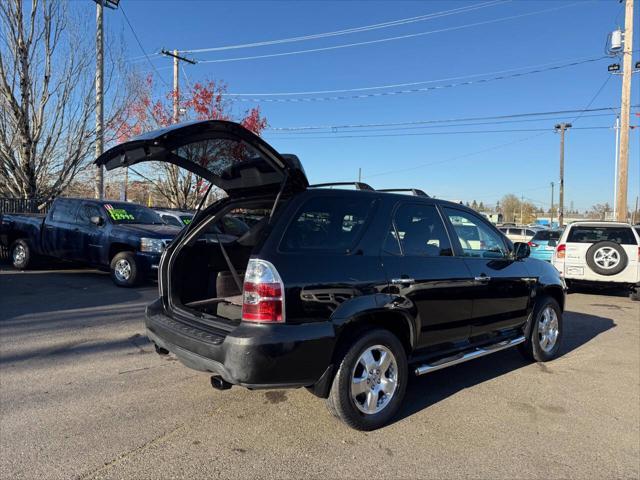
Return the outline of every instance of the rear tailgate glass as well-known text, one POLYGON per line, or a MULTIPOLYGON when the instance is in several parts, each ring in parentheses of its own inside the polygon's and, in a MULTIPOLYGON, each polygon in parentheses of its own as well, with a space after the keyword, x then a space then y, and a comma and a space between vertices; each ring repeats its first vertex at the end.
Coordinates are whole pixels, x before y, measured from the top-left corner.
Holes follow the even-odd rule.
POLYGON ((636 245, 637 242, 630 227, 584 226, 575 226, 570 229, 567 239, 567 243, 594 243, 602 241, 611 241, 619 244, 636 245))

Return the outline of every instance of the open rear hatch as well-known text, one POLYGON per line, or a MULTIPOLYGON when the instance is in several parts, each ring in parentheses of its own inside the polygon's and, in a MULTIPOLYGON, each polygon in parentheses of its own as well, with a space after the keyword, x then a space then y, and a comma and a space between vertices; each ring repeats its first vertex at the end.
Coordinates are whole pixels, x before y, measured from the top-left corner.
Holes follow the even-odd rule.
MULTIPOLYGON (((308 182, 301 163, 296 156, 280 154, 262 139, 240 125, 232 122, 213 120, 180 124, 147 133, 109 149, 94 162, 98 166, 103 165, 109 170, 145 162, 167 162, 192 172, 226 192, 230 199, 222 204, 234 203, 234 208, 251 205, 263 213, 270 212, 274 202, 282 194, 289 195, 307 188, 308 182), (258 197, 262 204, 253 205, 258 197)), ((206 215, 199 216, 188 228, 193 234, 187 233, 176 243, 166 264, 168 272, 160 272, 161 278, 167 278, 167 285, 160 284, 163 296, 169 297, 169 304, 181 311, 185 310, 205 321, 203 315, 217 317, 236 323, 239 319, 238 297, 241 293, 242 275, 261 235, 268 230, 268 216, 262 221, 248 227, 246 232, 228 238, 217 233, 215 228, 226 217, 218 218, 222 207, 206 209, 206 215), (212 223, 214 215, 216 224, 212 223)), ((225 215, 238 215, 230 210, 225 215)))
POLYGON ((237 123, 219 120, 209 120, 177 124, 167 128, 148 132, 116 146, 106 151, 95 160, 96 166, 104 166, 107 170, 153 161, 168 162, 190 171, 210 182, 227 193, 231 197, 250 195, 279 191, 285 181, 287 191, 304 190, 309 185, 303 168, 298 158, 293 155, 281 155, 261 138, 237 123))

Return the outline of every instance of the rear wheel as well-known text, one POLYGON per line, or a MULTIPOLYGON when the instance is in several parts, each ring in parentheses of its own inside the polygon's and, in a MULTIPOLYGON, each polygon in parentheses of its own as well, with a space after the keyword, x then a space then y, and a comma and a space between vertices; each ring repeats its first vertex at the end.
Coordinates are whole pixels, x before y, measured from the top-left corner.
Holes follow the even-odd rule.
POLYGON ((28 244, 24 239, 19 239, 14 241, 12 245, 10 250, 13 267, 20 270, 28 268, 32 258, 31 251, 28 244))
POLYGON ((327 404, 330 412, 352 428, 359 430, 372 430, 382 427, 396 414, 402 402, 406 389, 408 378, 408 368, 405 350, 398 338, 387 330, 377 329, 367 333, 355 341, 347 351, 342 360, 333 382, 327 404))
POLYGON ((637 286, 633 288, 629 296, 630 299, 634 301, 640 301, 640 286, 637 286))
POLYGON ((136 285, 139 280, 139 272, 135 257, 132 252, 120 252, 114 256, 110 264, 111 277, 116 285, 124 287, 131 287, 136 285))
POLYGON ((545 362, 554 359, 558 354, 561 344, 563 333, 563 323, 562 312, 556 300, 551 297, 545 296, 538 299, 533 314, 531 330, 529 336, 524 343, 520 345, 520 351, 527 358, 539 362, 545 362))

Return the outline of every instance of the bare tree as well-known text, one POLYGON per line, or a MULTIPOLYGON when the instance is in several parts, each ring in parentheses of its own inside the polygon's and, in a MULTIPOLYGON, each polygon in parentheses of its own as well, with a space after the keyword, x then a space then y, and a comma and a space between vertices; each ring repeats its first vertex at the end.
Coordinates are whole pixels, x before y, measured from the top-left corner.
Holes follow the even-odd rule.
MULTIPOLYGON (((93 75, 94 71, 92 45, 85 33, 75 27, 82 24, 75 20, 68 8, 68 3, 61 0, 32 0, 30 4, 22 0, 1 0, 0 5, 0 31, 5 32, 0 38, 0 195, 35 199, 44 205, 67 187, 77 174, 88 167, 95 140, 94 114, 95 110, 93 75)), ((117 105, 124 103, 124 95, 104 96, 111 100, 107 106, 106 125, 118 110, 117 105)), ((114 66, 112 62, 108 78, 113 78, 114 66)))

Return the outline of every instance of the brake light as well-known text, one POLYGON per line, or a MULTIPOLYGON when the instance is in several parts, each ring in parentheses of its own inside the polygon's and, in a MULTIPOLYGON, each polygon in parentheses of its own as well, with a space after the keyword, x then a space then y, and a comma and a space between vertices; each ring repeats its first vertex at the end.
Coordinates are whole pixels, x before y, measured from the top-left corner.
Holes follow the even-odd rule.
POLYGON ((243 289, 242 320, 254 322, 284 322, 284 310, 283 306, 284 292, 284 286, 275 267, 269 262, 257 259, 251 259, 247 267, 243 289))
POLYGON ((566 246, 565 244, 561 244, 557 246, 556 251, 556 258, 560 259, 564 259, 566 254, 566 246))
POLYGON ((538 247, 538 244, 534 243, 533 241, 529 241, 528 244, 531 247, 538 247))

